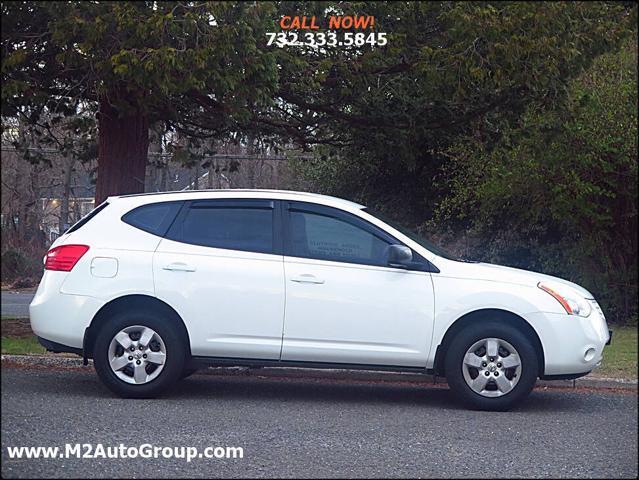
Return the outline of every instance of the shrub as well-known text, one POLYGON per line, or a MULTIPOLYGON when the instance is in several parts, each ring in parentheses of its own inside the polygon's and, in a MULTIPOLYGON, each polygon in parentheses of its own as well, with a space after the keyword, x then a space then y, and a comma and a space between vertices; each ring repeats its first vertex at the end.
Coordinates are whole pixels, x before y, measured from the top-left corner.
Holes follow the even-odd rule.
POLYGON ((28 250, 17 248, 9 248, 1 254, 1 280, 3 284, 8 283, 13 283, 14 288, 25 288, 34 286, 37 280, 41 276, 43 268, 42 261, 42 254, 40 251, 28 250), (24 286, 16 286, 17 282, 24 286))

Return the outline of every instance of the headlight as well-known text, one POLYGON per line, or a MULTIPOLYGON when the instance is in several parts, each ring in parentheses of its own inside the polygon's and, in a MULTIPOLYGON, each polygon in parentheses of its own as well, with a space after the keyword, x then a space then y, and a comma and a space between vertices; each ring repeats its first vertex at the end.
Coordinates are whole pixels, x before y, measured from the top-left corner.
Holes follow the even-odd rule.
POLYGON ((538 287, 554 297, 562 306, 569 315, 577 315, 583 317, 588 317, 592 310, 590 303, 571 287, 567 285, 556 282, 545 282, 538 282, 538 287))

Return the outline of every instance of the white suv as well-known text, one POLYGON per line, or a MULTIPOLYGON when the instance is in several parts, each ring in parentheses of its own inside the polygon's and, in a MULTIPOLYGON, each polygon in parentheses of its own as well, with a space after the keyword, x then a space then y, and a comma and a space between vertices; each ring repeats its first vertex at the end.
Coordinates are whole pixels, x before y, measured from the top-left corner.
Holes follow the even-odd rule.
POLYGON ((127 397, 151 397, 193 370, 206 365, 331 367, 424 372, 445 376, 456 397, 476 408, 502 410, 525 398, 538 378, 577 378, 597 367, 610 334, 601 309, 588 291, 569 282, 537 273, 456 259, 425 240, 355 203, 321 195, 283 191, 215 190, 111 197, 57 240, 45 258, 45 272, 30 308, 31 327, 47 350, 73 352, 92 359, 99 376, 112 391, 127 397))

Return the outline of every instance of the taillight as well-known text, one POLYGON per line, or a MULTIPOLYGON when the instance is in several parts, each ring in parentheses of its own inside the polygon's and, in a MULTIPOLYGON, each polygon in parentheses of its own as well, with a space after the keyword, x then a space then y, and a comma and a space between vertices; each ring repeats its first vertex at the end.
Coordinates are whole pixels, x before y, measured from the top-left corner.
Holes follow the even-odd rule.
POLYGON ((45 258, 45 270, 63 271, 67 272, 72 270, 81 257, 89 250, 89 246, 83 245, 62 245, 49 250, 45 258))

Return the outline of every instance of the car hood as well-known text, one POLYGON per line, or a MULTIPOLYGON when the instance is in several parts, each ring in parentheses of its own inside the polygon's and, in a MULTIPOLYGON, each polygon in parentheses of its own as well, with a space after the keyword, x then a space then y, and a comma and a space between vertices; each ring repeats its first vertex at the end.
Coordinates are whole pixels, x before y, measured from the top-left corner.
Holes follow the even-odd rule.
POLYGON ((594 299, 593 295, 587 290, 576 284, 560 278, 535 272, 504 266, 486 263, 476 263, 450 262, 457 264, 453 269, 455 271, 453 275, 462 278, 502 282, 530 286, 535 286, 541 281, 551 281, 567 285, 575 290, 586 299, 594 299))

